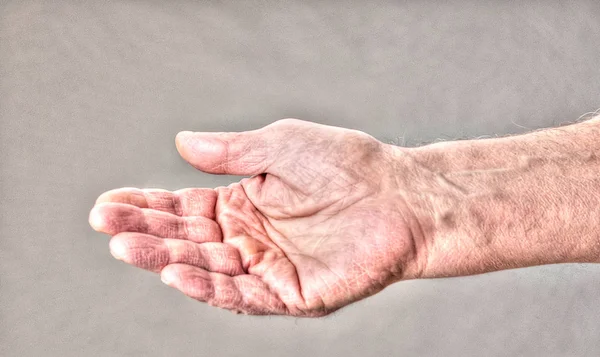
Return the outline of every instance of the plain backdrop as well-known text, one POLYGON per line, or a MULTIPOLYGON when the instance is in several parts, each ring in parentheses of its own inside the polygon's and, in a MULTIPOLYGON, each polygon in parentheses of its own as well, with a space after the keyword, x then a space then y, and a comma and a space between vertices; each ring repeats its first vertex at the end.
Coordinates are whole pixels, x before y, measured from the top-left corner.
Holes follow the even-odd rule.
POLYGON ((240 316, 199 303, 162 284, 157 276, 112 259, 107 248, 108 237, 92 231, 86 219, 95 199, 103 191, 123 186, 171 188, 225 186, 239 177, 207 175, 196 171, 178 157, 173 141, 177 131, 239 131, 257 128, 282 118, 290 117, 362 130, 388 143, 412 146, 439 140, 514 134, 577 120, 580 115, 600 108, 600 1, 294 1, 0 1, 0 356, 600 356, 600 267, 595 265, 560 265, 514 270, 462 278, 400 282, 378 294, 322 319, 240 316))

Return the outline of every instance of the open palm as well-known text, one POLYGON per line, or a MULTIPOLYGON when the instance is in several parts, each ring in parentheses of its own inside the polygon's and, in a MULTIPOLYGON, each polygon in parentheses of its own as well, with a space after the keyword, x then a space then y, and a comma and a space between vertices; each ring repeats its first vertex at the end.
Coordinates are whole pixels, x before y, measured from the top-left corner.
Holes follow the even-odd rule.
POLYGON ((283 314, 297 316, 322 316, 377 292, 416 271, 415 220, 404 202, 394 174, 394 157, 385 144, 361 132, 295 120, 286 119, 257 130, 238 133, 180 133, 177 138, 177 147, 182 157, 199 170, 210 173, 250 176, 228 186, 214 189, 191 188, 170 192, 166 190, 125 188, 108 191, 99 197, 90 215, 90 222, 94 229, 114 236, 110 244, 114 256, 130 264, 160 273, 164 282, 193 298, 236 312, 251 314, 283 314))

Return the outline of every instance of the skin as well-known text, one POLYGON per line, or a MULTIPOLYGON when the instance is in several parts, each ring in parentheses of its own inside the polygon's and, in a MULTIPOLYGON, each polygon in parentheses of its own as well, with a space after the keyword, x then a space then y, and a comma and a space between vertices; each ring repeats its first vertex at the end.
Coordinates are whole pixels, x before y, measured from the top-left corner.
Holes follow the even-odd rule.
POLYGON ((533 265, 598 259, 600 193, 596 152, 600 153, 598 119, 560 129, 508 138, 444 143, 410 149, 385 144, 364 133, 287 118, 257 130, 238 133, 179 133, 175 141, 180 155, 198 170, 208 173, 249 176, 236 183, 215 189, 191 188, 171 192, 157 189, 122 188, 102 193, 90 214, 90 224, 95 230, 111 235, 110 253, 128 264, 159 273, 163 282, 200 301, 236 312, 257 315, 273 314, 310 317, 322 316, 376 293, 398 280, 466 275, 533 265), (591 190, 593 194, 581 195, 581 189, 591 190))

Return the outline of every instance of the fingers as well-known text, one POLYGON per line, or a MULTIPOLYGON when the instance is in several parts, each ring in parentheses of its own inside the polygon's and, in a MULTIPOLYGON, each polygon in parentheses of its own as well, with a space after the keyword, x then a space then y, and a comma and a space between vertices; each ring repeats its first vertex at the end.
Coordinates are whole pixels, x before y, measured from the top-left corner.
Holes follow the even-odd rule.
POLYGON ((216 243, 212 242, 199 244, 184 240, 168 239, 161 239, 148 234, 127 232, 115 235, 110 242, 111 253, 116 258, 137 267, 158 273, 169 264, 180 263, 194 266, 211 271, 233 276, 244 274, 239 254, 234 248, 222 243, 216 243))
POLYGON ((271 164, 275 161, 283 143, 277 143, 276 139, 263 130, 256 130, 236 133, 180 132, 176 137, 176 143, 177 149, 181 156, 193 166, 202 171, 214 174, 253 175, 267 172, 271 164))
POLYGON ((231 276, 214 272, 210 272, 204 269, 184 264, 170 264, 161 271, 161 278, 166 284, 179 290, 185 294, 197 300, 205 302, 211 305, 238 312, 255 315, 288 314, 288 310, 275 293, 271 292, 268 286, 256 276, 250 275, 243 275, 231 276))
POLYGON ((210 242, 222 242, 221 230, 218 224, 211 219, 199 216, 193 217, 181 217, 168 213, 121 203, 99 203, 91 210, 89 220, 91 226, 97 231, 111 235, 115 235, 122 232, 132 232, 145 233, 159 237, 178 239, 184 239, 199 243, 210 242))
POLYGON ((212 219, 216 218, 214 211, 217 194, 213 189, 201 188, 191 188, 183 189, 172 192, 160 189, 141 189, 129 187, 125 187, 108 191, 100 195, 97 200, 96 204, 108 202, 119 203, 123 203, 143 208, 147 208, 169 213, 180 216, 203 216, 212 219))

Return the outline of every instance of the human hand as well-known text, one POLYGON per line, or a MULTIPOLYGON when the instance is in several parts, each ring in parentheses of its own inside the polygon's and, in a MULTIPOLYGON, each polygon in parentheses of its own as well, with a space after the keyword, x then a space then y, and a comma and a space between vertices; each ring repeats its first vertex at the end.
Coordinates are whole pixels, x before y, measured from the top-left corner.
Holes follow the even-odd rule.
POLYGON ((112 235, 110 246, 113 255, 126 263, 161 274, 162 281, 193 298, 231 311, 257 315, 276 314, 313 317, 325 315, 351 303, 376 293, 395 281, 416 277, 419 273, 417 220, 400 193, 396 159, 397 151, 362 132, 285 118, 258 130, 235 133, 179 133, 176 139, 177 148, 182 157, 199 170, 209 173, 251 176, 231 185, 214 189, 191 188, 170 192, 166 190, 125 188, 108 191, 100 196, 90 214, 90 223, 95 230, 112 235))

